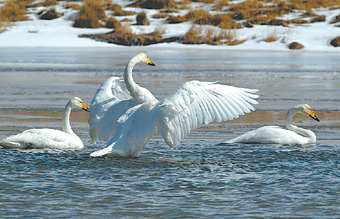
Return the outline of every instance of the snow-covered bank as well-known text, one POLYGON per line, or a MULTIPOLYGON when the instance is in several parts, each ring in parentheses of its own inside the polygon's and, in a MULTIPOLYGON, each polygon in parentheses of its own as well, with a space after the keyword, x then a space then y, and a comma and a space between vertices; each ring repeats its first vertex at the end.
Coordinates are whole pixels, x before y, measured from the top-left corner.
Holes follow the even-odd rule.
MULTIPOLYGON (((246 42, 240 44, 231 46, 225 45, 211 46, 213 45, 184 45, 177 43, 165 43, 152 45, 152 47, 195 48, 225 49, 228 50, 254 50, 277 51, 289 51, 288 45, 292 42, 298 42, 305 47, 302 51, 311 51, 340 52, 340 47, 333 47, 329 42, 336 37, 340 36, 340 29, 339 24, 331 24, 331 20, 336 16, 340 14, 340 9, 334 10, 320 9, 314 12, 320 15, 324 15, 326 19, 325 22, 308 23, 299 25, 295 24, 290 24, 286 27, 282 26, 255 25, 251 28, 243 28, 230 30, 237 40, 246 42), (272 42, 264 42, 271 35, 277 39, 272 42)), ((97 34, 110 32, 112 29, 104 28, 92 29, 76 28, 72 27, 73 19, 76 15, 76 11, 69 9, 65 9, 61 7, 57 7, 58 11, 65 13, 62 17, 52 20, 40 20, 35 13, 43 8, 35 9, 29 16, 30 20, 26 21, 15 22, 13 26, 8 27, 6 31, 0 35, 0 47, 98 47, 119 47, 117 45, 101 42, 86 38, 80 38, 79 35, 84 34, 97 34)), ((137 34, 143 34, 152 32, 161 25, 165 32, 162 37, 180 36, 185 34, 192 26, 192 22, 187 22, 175 24, 162 24, 154 19, 152 19, 152 15, 155 14, 155 10, 145 10, 150 18, 151 24, 147 26, 141 26, 131 25, 133 32, 137 34)), ((214 27, 215 32, 220 28, 214 27)), ((141 9, 130 9, 137 11, 141 9)))

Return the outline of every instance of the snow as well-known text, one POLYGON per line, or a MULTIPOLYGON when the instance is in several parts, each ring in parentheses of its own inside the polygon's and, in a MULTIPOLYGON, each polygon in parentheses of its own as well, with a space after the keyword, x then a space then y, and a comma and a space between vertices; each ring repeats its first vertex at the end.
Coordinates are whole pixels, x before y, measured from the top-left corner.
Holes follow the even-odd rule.
MULTIPOLYGON (((326 15, 326 22, 311 23, 300 25, 292 24, 287 27, 279 26, 256 25, 252 28, 244 28, 230 31, 235 35, 237 40, 246 40, 244 43, 232 46, 224 45, 215 46, 209 45, 182 45, 178 43, 167 43, 152 45, 150 47, 160 47, 189 48, 193 47, 198 48, 224 49, 231 50, 250 50, 289 51, 288 47, 289 43, 296 41, 304 45, 303 51, 313 51, 340 52, 340 47, 337 48, 330 45, 330 41, 336 37, 340 36, 340 27, 334 27, 340 23, 330 25, 330 21, 336 16, 340 14, 340 9, 335 10, 319 9, 314 11, 317 15, 326 15), (276 42, 265 42, 264 40, 270 36, 278 37, 276 42)), ((58 5, 56 10, 65 14, 61 17, 54 20, 41 20, 37 17, 36 12, 45 8, 32 9, 32 14, 30 14, 30 20, 17 22, 6 29, 8 30, 0 34, 0 48, 9 47, 118 47, 118 45, 110 44, 103 42, 99 42, 91 39, 77 37, 82 34, 108 33, 112 29, 104 28, 93 29, 75 28, 72 27, 74 17, 78 14, 73 9, 66 9, 58 5)), ((152 16, 159 12, 156 10, 144 10, 152 24, 148 26, 139 26, 133 25, 136 21, 131 22, 131 27, 134 33, 139 34, 154 32, 155 28, 160 28, 165 30, 163 37, 168 37, 184 35, 191 27, 192 23, 188 22, 177 24, 167 24, 161 19, 153 19, 152 16)), ((139 12, 142 9, 137 9, 129 8, 130 11, 135 11, 139 12)), ((287 17, 295 17, 297 14, 292 14, 287 17)), ((220 31, 219 28, 214 27, 216 31, 220 31)))

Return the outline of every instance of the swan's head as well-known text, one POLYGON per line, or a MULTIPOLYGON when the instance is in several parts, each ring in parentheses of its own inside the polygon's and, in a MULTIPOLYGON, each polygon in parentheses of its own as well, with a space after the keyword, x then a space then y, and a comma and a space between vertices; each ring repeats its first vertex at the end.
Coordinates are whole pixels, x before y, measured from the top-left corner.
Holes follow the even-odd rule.
POLYGON ((314 112, 311 107, 307 104, 301 104, 303 105, 298 105, 298 108, 299 106, 301 112, 306 115, 310 117, 319 122, 320 121, 316 116, 314 112))
POLYGON ((86 111, 90 111, 89 110, 81 98, 77 97, 74 97, 70 100, 71 108, 76 109, 82 109, 86 111))
POLYGON ((137 57, 139 62, 143 64, 146 64, 151 66, 155 66, 155 64, 151 62, 150 58, 146 55, 148 54, 143 53, 139 53, 136 57, 137 57))

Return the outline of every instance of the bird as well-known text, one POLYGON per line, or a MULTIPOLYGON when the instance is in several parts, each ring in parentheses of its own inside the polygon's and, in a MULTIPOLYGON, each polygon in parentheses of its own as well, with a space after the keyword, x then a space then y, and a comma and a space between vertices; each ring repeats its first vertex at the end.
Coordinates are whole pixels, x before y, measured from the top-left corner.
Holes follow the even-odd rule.
POLYGON ((287 129, 277 126, 265 126, 246 133, 235 138, 222 143, 238 143, 261 144, 268 144, 291 145, 297 145, 316 144, 316 136, 313 131, 301 128, 296 126, 292 124, 293 117, 298 113, 306 115, 310 117, 319 122, 320 121, 315 114, 311 107, 307 104, 301 104, 295 106, 288 110, 285 119, 285 124, 287 129))
POLYGON ((149 57, 145 53, 141 53, 131 58, 127 65, 126 65, 123 78, 112 76, 105 80, 98 89, 91 102, 90 109, 90 114, 88 120, 90 128, 90 138, 95 145, 97 141, 109 141, 113 136, 119 125, 118 119, 125 114, 127 110, 139 104, 152 100, 157 100, 150 91, 136 84, 132 77, 132 71, 135 65, 139 63, 146 64, 150 66, 155 66, 155 64, 151 62, 149 57), (130 93, 128 89, 135 91, 130 93), (136 96, 131 96, 131 94, 136 96))
POLYGON ((0 141, 0 146, 6 149, 47 149, 70 150, 80 150, 84 148, 83 142, 73 131, 70 125, 69 119, 70 115, 72 109, 82 109, 86 111, 89 111, 83 100, 78 97, 74 97, 69 100, 64 109, 62 117, 62 131, 60 130, 44 128, 42 129, 30 129, 18 134, 7 137, 0 141))
POLYGON ((199 127, 204 123, 219 122, 230 120, 255 110, 251 104, 257 104, 258 95, 254 94, 259 90, 255 89, 241 88, 211 82, 199 81, 195 80, 186 82, 181 86, 172 94, 159 102, 147 89, 136 84, 132 76, 132 69, 136 63, 142 63, 150 65, 154 65, 145 53, 140 53, 129 61, 125 68, 123 80, 116 78, 109 78, 100 86, 91 104, 91 113, 93 112, 92 105, 100 115, 91 115, 89 120, 90 128, 94 133, 91 138, 100 136, 98 131, 105 129, 102 127, 109 127, 108 120, 105 125, 100 126, 100 119, 106 117, 113 116, 115 121, 112 125, 110 134, 105 134, 105 137, 112 135, 111 139, 107 142, 107 147, 91 153, 90 157, 108 156, 139 157, 144 147, 152 136, 157 132, 161 134, 166 143, 172 148, 178 145, 181 141, 190 131, 199 127), (114 116, 113 112, 119 112, 114 116), (101 101, 102 104, 97 104, 101 101))

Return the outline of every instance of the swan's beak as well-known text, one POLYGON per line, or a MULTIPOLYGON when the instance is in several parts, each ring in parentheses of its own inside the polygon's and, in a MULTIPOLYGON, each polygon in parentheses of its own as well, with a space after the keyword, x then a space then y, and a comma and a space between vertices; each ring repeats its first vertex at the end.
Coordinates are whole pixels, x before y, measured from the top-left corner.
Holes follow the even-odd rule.
POLYGON ((316 116, 313 110, 311 109, 310 108, 310 112, 309 116, 315 120, 319 122, 321 121, 316 117, 316 116))
POLYGON ((155 66, 155 64, 151 62, 151 61, 148 56, 148 63, 147 64, 151 66, 155 66))
POLYGON ((82 104, 82 109, 86 111, 90 112, 90 111, 87 107, 83 101, 82 104))

